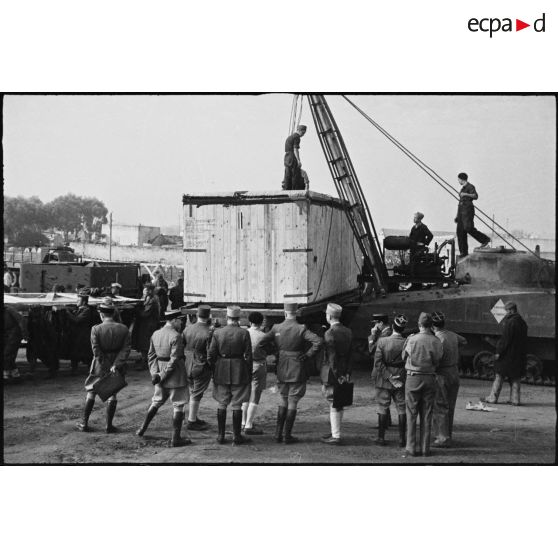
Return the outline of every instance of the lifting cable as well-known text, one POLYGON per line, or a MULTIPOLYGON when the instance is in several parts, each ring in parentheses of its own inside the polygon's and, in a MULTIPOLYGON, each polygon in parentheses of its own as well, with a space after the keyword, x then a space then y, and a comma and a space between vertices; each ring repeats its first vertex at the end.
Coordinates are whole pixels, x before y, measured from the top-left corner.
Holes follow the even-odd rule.
POLYGON ((293 98, 289 123, 289 135, 292 135, 296 130, 301 121, 302 114, 302 110, 304 95, 295 94, 293 98))
MULTIPOLYGON (((458 201, 460 200, 459 191, 455 188, 398 141, 361 109, 346 97, 346 95, 341 95, 345 100, 390 141, 436 182, 451 196, 458 201)), ((502 226, 494 220, 477 206, 475 206, 479 213, 486 217, 491 223, 487 223, 482 217, 477 217, 479 221, 488 227, 496 225, 505 233, 529 252, 540 259, 540 256, 533 251, 502 226)), ((509 240, 494 230, 492 231, 514 250, 516 250, 509 240)))

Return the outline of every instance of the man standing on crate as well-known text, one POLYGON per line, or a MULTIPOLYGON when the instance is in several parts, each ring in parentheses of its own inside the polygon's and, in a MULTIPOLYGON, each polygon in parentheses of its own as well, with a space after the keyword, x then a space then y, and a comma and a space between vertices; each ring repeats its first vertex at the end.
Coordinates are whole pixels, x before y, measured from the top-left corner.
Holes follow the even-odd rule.
POLYGON ((307 128, 305 125, 299 125, 296 132, 286 138, 285 147, 284 165, 285 169, 284 178, 282 186, 282 190, 296 190, 305 188, 301 173, 301 163, 299 151, 300 147, 300 139, 305 135, 307 128))
POLYGON ((309 331, 305 325, 300 324, 296 321, 297 303, 284 303, 285 321, 275 325, 258 343, 258 348, 263 348, 266 343, 274 342, 278 351, 277 376, 280 399, 277 415, 277 421, 275 439, 278 443, 283 442, 287 444, 295 443, 299 440, 292 436, 292 429, 296 418, 298 401, 305 395, 307 378, 304 366, 304 361, 316 354, 323 344, 323 340, 317 335, 309 331), (311 344, 310 349, 305 350, 307 343, 311 344), (283 438, 283 430, 285 430, 285 435, 283 438))
POLYGON ((210 324, 210 318, 211 308, 207 305, 200 305, 197 310, 197 322, 187 326, 182 333, 185 355, 186 368, 190 394, 189 405, 189 412, 187 424, 188 430, 195 431, 207 430, 208 426, 207 422, 199 418, 198 414, 201 400, 211 381, 212 372, 208 362, 207 355, 214 329, 210 324))
POLYGON ((375 394, 378 407, 378 435, 375 442, 379 445, 385 445, 385 434, 388 424, 388 415, 391 402, 393 400, 397 409, 398 414, 399 442, 401 447, 405 447, 406 441, 406 425, 405 386, 405 366, 402 356, 402 352, 405 342, 403 333, 408 321, 404 315, 399 315, 394 318, 393 325, 393 333, 388 337, 381 337, 378 341, 374 357, 375 394))
MULTIPOLYGON (((115 322, 113 317, 114 311, 114 303, 110 297, 105 297, 99 306, 102 323, 94 326, 91 330, 91 341, 93 356, 90 372, 85 382, 86 397, 83 420, 76 426, 81 432, 90 432, 88 424, 89 418, 95 403, 95 382, 114 371, 124 373, 126 361, 130 352, 130 332, 125 325, 115 322)), ((112 424, 117 405, 116 393, 107 399, 106 433, 113 433, 117 430, 112 424)))
POLYGON ((459 346, 466 345, 467 339, 445 328, 445 316, 442 312, 438 311, 432 314, 433 330, 437 338, 442 342, 443 354, 438 366, 436 378, 438 385, 434 407, 433 423, 436 437, 432 445, 436 447, 449 447, 452 439, 453 422, 458 392, 460 384, 458 367, 459 363, 459 346))
POLYGON ((325 354, 320 376, 322 381, 322 391, 330 406, 330 417, 331 433, 322 438, 322 442, 332 445, 341 445, 341 425, 344 411, 343 407, 334 409, 334 390, 336 385, 350 381, 351 373, 352 340, 353 336, 351 330, 340 323, 342 307, 336 304, 328 303, 326 310, 326 319, 331 327, 325 332, 324 339, 325 354))
POLYGON ((154 387, 154 393, 151 404, 141 428, 135 433, 142 437, 160 407, 169 399, 173 406, 173 434, 170 442, 172 447, 179 447, 191 444, 190 440, 181 438, 181 430, 184 419, 184 408, 188 398, 188 383, 184 358, 183 341, 180 333, 181 325, 181 310, 173 310, 165 313, 165 325, 160 329, 154 332, 150 341, 150 348, 148 354, 149 369, 154 387))
POLYGON ((241 328, 239 323, 241 311, 239 306, 229 306, 227 310, 227 325, 214 331, 208 353, 208 362, 214 370, 213 378, 214 386, 213 397, 218 403, 217 417, 218 427, 218 443, 223 444, 225 440, 225 434, 227 407, 230 403, 232 409, 233 431, 233 445, 248 443, 250 439, 243 436, 241 432, 242 424, 242 404, 249 400, 251 387, 252 359, 252 349, 250 335, 247 330, 241 328))

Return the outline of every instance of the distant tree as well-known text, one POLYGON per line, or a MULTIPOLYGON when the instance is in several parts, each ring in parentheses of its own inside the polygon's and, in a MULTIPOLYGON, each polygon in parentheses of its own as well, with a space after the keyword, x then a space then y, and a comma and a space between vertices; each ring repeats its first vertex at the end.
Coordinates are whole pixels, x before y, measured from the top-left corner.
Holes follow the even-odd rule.
POLYGON ((24 247, 37 246, 49 246, 49 239, 43 234, 39 232, 33 231, 25 230, 20 232, 16 233, 13 243, 16 246, 24 247))
POLYGON ((63 232, 66 242, 70 235, 77 236, 81 231, 89 238, 93 232, 100 232, 101 225, 107 222, 106 216, 108 211, 104 203, 96 198, 85 198, 70 193, 63 196, 59 196, 47 204, 47 206, 53 226, 63 232))
POLYGON ((33 235, 39 235, 51 225, 49 212, 41 200, 37 197, 26 198, 20 196, 16 197, 4 197, 4 212, 3 217, 4 231, 9 240, 17 245, 26 245, 18 243, 24 242, 26 238, 34 238, 41 239, 37 236, 33 237, 33 235))

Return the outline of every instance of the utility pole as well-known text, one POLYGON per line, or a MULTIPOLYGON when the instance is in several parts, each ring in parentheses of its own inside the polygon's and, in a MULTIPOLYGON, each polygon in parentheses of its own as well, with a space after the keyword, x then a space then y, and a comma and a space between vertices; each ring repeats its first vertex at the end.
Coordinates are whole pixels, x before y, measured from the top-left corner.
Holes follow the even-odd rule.
POLYGON ((112 261, 112 211, 109 215, 109 261, 112 261))

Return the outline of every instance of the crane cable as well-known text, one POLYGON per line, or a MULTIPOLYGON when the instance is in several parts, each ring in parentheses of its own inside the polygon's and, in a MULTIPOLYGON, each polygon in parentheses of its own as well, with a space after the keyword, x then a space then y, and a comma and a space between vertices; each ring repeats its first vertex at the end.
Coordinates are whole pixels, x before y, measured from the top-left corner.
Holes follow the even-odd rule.
POLYGON ((289 135, 292 135, 296 130, 301 121, 304 96, 305 95, 295 94, 293 98, 289 123, 289 135), (299 98, 300 100, 300 107, 299 104, 299 98))
MULTIPOLYGON (((443 188, 451 196, 459 202, 460 199, 458 190, 450 184, 403 145, 356 105, 348 99, 346 95, 341 96, 391 142, 413 161, 422 170, 443 188)), ((500 229, 529 252, 541 260, 540 256, 533 251, 502 226, 490 218, 490 217, 476 205, 477 211, 491 221, 493 225, 497 225, 500 229)), ((492 231, 514 250, 516 250, 509 240, 496 231, 492 231)), ((478 216, 479 221, 490 228, 490 224, 478 216)))

